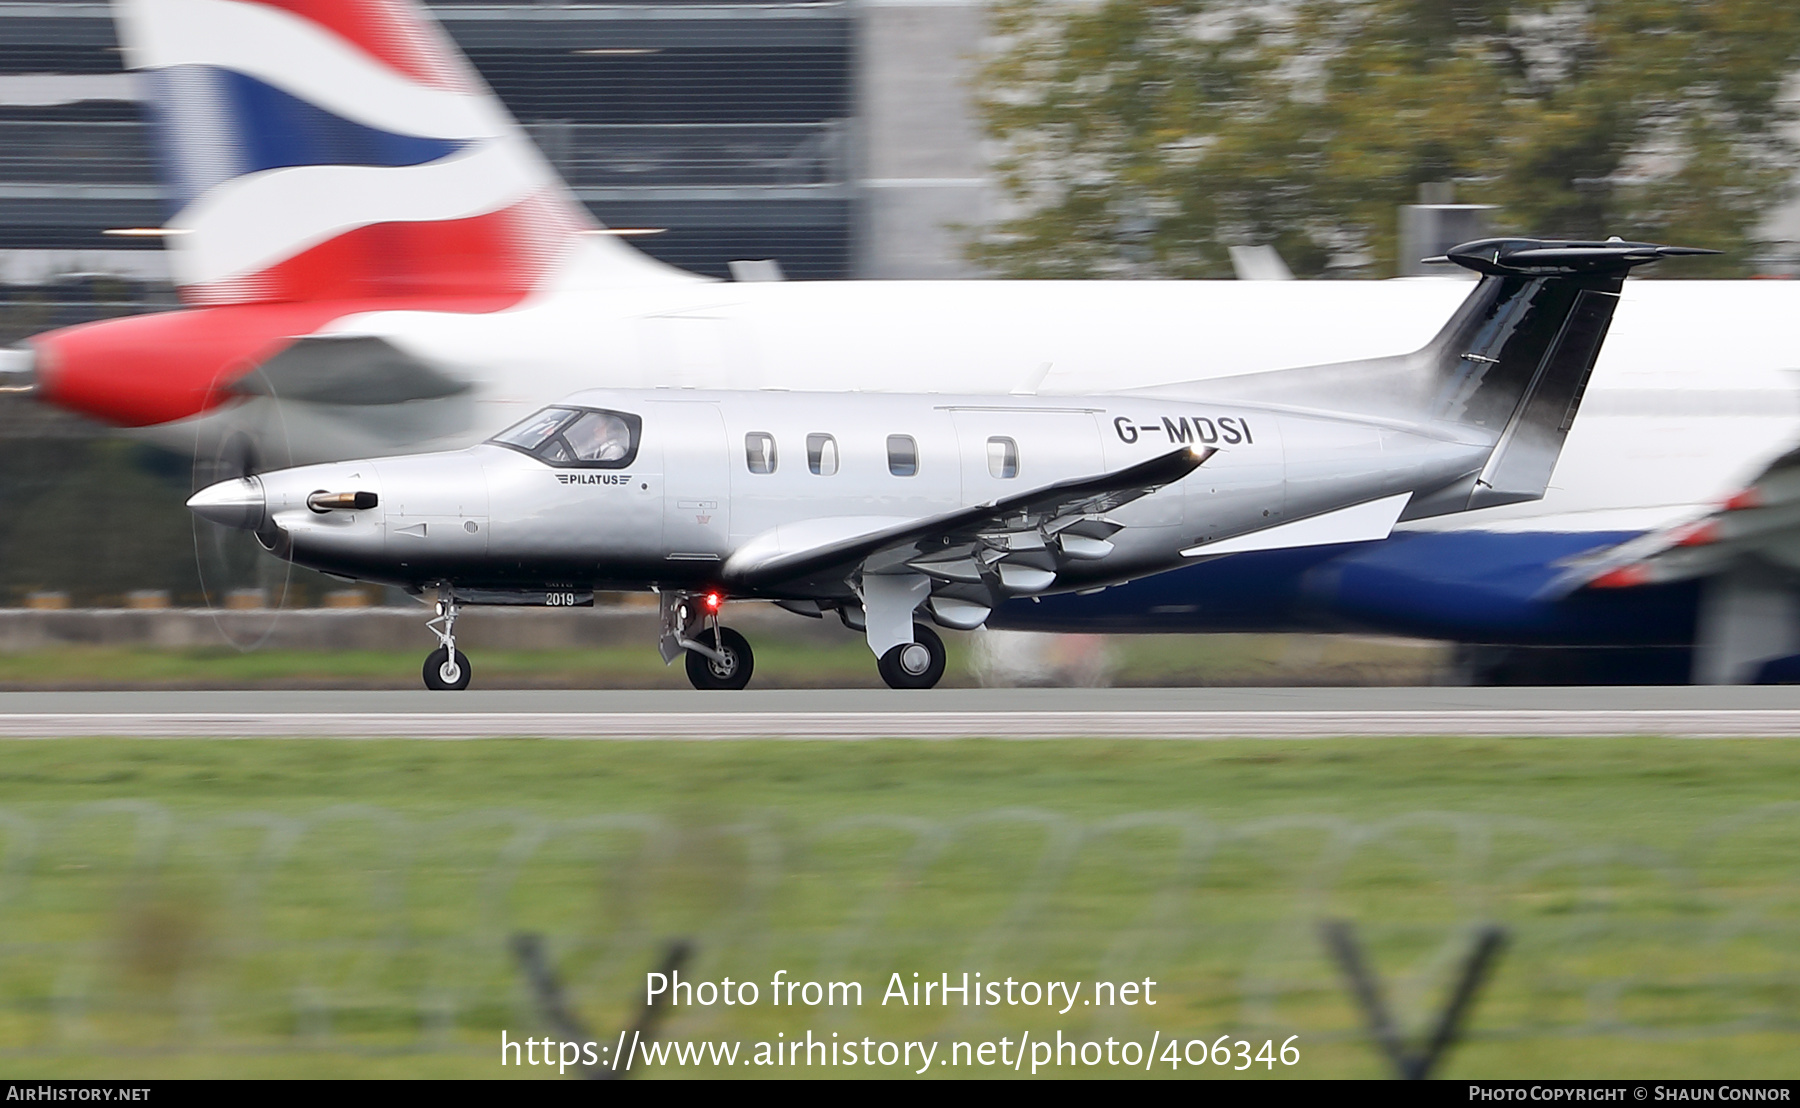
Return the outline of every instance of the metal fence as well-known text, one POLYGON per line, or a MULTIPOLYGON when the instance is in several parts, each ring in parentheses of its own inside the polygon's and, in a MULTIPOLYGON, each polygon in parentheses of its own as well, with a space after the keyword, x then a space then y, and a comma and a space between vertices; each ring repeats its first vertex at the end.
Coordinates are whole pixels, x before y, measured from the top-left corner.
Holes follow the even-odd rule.
MULTIPOLYGON (((1793 857, 1800 804, 1766 808, 1702 829, 1677 851, 1584 840, 1549 824, 1487 816, 1421 812, 1370 825, 1320 815, 1223 825, 1181 812, 1089 820, 1041 810, 992 810, 950 820, 873 815, 798 827, 776 812, 727 824, 637 813, 551 819, 516 810, 427 820, 369 807, 183 815, 151 802, 111 801, 51 812, 0 812, 0 1056, 137 1052, 487 1052, 501 1029, 542 1029, 508 945, 518 933, 541 935, 571 1002, 595 1026, 622 1026, 642 997, 644 972, 673 937, 696 942, 695 979, 861 981, 865 1004, 799 1013, 814 1030, 951 1037, 980 1032, 1301 1035, 1303 1044, 1359 1037, 1359 1017, 1317 935, 1320 919, 1354 919, 1405 1020, 1423 1021, 1480 924, 1504 924, 1513 944, 1471 1022, 1476 1038, 1608 1035, 1666 1039, 1800 1028, 1800 879, 1774 881, 1744 858, 1793 857), (911 1008, 877 1003, 891 972, 1155 982, 1161 1006, 1105 1009, 911 1008)), ((669 1036, 746 1034, 772 1013, 764 1008, 677 1007, 669 1036)))

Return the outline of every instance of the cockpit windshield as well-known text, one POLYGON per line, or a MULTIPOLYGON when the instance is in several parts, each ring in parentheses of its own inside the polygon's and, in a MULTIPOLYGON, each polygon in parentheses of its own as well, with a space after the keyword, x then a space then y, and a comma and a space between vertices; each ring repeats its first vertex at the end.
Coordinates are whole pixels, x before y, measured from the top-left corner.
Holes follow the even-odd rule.
POLYGON ((572 409, 551 407, 543 410, 494 437, 494 442, 519 448, 528 451, 534 451, 553 435, 576 414, 572 409))
POLYGON ((619 412, 558 406, 545 409, 496 436, 491 441, 532 455, 552 465, 600 468, 622 468, 635 460, 642 421, 638 416, 619 412))

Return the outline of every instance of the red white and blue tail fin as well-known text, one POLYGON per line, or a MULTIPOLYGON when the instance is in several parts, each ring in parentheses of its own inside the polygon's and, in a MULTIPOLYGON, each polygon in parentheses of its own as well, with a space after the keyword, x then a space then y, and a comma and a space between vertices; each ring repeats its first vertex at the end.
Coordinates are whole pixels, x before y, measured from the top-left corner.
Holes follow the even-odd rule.
POLYGON ((177 283, 188 303, 207 305, 332 300, 407 300, 478 310, 505 307, 536 291, 564 283, 627 284, 687 277, 603 234, 422 5, 412 0, 115 0, 127 64, 142 74, 169 204, 168 243, 177 283))

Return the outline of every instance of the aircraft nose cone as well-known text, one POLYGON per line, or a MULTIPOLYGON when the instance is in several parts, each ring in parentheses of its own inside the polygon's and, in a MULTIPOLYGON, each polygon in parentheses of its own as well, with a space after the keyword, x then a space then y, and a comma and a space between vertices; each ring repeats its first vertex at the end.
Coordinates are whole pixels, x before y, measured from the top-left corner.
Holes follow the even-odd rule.
POLYGON ((263 525, 265 514, 265 498, 261 481, 253 476, 216 483, 197 492, 186 502, 189 509, 202 518, 221 525, 244 530, 257 530, 263 525))

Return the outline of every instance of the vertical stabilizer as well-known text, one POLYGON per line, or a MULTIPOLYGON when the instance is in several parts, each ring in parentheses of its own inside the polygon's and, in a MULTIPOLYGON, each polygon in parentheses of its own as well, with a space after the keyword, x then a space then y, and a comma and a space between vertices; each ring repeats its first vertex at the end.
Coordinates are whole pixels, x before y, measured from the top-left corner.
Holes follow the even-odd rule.
POLYGON ((128 65, 141 74, 169 207, 167 242, 176 279, 187 302, 206 305, 333 300, 411 300, 474 309, 505 307, 538 290, 571 280, 620 284, 689 277, 646 257, 600 230, 428 12, 414 0, 117 0, 115 9, 128 65))
POLYGON ((1491 239, 1460 245, 1435 262, 1453 262, 1483 274, 1481 281, 1450 322, 1418 356, 1436 391, 1425 414, 1427 420, 1493 433, 1495 445, 1482 471, 1471 480, 1466 499, 1455 493, 1456 508, 1477 508, 1538 499, 1544 494, 1606 336, 1627 274, 1632 268, 1668 257, 1712 252, 1639 243, 1491 239))
POLYGON ((1439 434, 1491 446, 1484 466, 1455 485, 1414 499, 1406 519, 1537 499, 1544 494, 1606 336, 1626 276, 1633 267, 1669 257, 1717 252, 1640 243, 1492 239, 1463 244, 1434 262, 1455 262, 1483 276, 1431 343, 1413 354, 1215 379, 1141 392, 1190 398, 1229 399, 1318 412, 1434 426, 1439 434))

